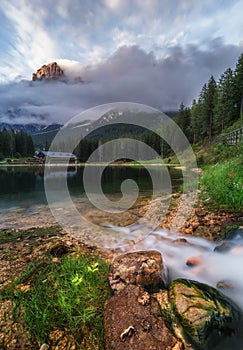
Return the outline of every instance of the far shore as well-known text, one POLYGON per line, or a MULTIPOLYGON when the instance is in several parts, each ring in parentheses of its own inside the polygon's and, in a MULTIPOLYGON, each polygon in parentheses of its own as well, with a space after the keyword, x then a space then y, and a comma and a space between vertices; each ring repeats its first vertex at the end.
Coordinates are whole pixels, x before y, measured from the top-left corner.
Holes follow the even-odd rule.
POLYGON ((180 164, 169 164, 161 162, 162 163, 151 163, 147 162, 135 163, 119 163, 102 163, 75 163, 71 164, 63 163, 50 163, 52 164, 46 163, 22 162, 16 163, 12 162, 14 163, 0 163, 0 167, 43 167, 48 166, 52 167, 61 166, 79 167, 88 166, 104 166, 115 167, 113 166, 122 167, 138 167, 142 166, 165 167, 180 167, 180 164))

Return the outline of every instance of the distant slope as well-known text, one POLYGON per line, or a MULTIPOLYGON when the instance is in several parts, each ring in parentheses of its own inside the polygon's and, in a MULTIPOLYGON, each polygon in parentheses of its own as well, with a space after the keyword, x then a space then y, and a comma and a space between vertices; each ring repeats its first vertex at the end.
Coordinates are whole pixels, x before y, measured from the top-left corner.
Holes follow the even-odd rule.
POLYGON ((52 124, 50 125, 45 127, 37 132, 31 133, 32 138, 34 143, 35 148, 41 148, 39 149, 46 148, 51 144, 51 143, 54 138, 63 125, 61 124, 52 124))

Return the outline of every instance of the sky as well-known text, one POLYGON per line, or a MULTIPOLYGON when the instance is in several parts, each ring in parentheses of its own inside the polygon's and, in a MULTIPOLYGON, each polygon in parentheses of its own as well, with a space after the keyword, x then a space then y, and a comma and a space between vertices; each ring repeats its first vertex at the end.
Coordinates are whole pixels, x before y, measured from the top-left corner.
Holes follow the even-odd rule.
POLYGON ((64 122, 73 115, 87 108, 108 102, 127 101, 146 104, 164 111, 178 108, 181 102, 189 106, 193 98, 197 98, 202 85, 207 82, 212 74, 217 79, 229 67, 234 68, 239 56, 243 51, 243 0, 94 0, 0 0, 0 121, 25 123, 40 122, 64 122), (69 83, 48 83, 38 82, 30 83, 32 74, 43 65, 56 60, 69 78, 69 83), (79 75, 85 83, 74 84, 72 79, 79 75))

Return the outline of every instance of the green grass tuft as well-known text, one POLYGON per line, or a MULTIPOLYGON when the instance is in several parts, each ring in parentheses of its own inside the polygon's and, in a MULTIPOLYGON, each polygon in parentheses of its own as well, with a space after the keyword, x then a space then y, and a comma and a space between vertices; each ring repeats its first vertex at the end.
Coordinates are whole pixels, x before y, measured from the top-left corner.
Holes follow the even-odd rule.
POLYGON ((107 280, 108 266, 103 260, 86 256, 71 257, 65 256, 59 262, 47 261, 36 261, 28 266, 19 278, 2 292, 2 297, 12 299, 15 305, 14 310, 14 317, 17 318, 21 315, 26 329, 38 343, 50 343, 49 335, 54 330, 65 331, 66 336, 74 337, 76 343, 77 349, 104 349, 103 334, 103 308, 105 300, 110 296, 110 292, 107 280), (19 284, 30 284, 30 288, 27 292, 18 287, 19 284), (92 348, 86 344, 95 344, 92 348))
POLYGON ((241 157, 236 157, 235 159, 231 160, 226 163, 221 164, 217 164, 214 166, 204 170, 204 173, 201 179, 201 187, 203 191, 215 204, 215 205, 221 209, 227 209, 239 211, 243 209, 243 165, 241 157))

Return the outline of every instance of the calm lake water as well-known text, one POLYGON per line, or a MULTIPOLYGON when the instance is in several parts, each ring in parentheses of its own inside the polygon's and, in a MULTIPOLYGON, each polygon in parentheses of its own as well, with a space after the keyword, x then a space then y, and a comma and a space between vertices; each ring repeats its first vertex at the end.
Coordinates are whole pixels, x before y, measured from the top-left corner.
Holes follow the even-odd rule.
MULTIPOLYGON (((0 170, 0 228, 5 228, 9 227, 18 228, 49 224, 55 224, 55 219, 50 215, 45 194, 44 183, 44 168, 22 167, 2 167, 0 170)), ((151 175, 145 168, 120 167, 117 166, 113 167, 106 167, 102 175, 102 192, 108 196, 112 196, 113 200, 121 198, 121 185, 124 180, 131 179, 135 181, 139 188, 139 195, 148 197, 152 195, 153 187, 150 175, 163 177, 163 173, 167 171, 165 168, 159 167, 150 168, 151 175)), ((67 182, 71 196, 74 201, 78 201, 85 196, 85 192, 83 184, 83 177, 84 167, 74 167, 69 169, 67 182)), ((176 191, 182 182, 182 175, 179 169, 170 168, 169 173, 172 183, 173 191, 176 191)), ((50 172, 48 181, 52 181, 58 189, 58 181, 65 176, 65 172, 60 168, 50 172)), ((98 167, 91 167, 94 173, 98 171, 98 167)))

